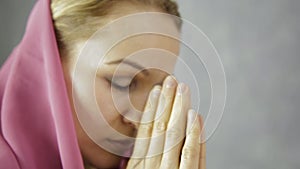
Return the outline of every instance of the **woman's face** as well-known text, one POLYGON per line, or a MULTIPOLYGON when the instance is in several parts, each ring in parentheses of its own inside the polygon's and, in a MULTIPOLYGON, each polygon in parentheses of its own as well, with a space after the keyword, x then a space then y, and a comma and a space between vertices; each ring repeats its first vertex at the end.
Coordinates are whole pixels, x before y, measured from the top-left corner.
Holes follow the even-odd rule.
MULTIPOLYGON (((62 62, 71 106, 73 110, 73 114, 78 141, 83 158, 86 164, 92 166, 99 168, 110 168, 117 167, 120 162, 121 157, 110 152, 98 145, 98 142, 108 142, 112 144, 117 148, 124 152, 130 148, 132 144, 130 140, 125 140, 121 135, 135 137, 136 132, 138 125, 138 120, 142 112, 149 93, 154 85, 161 84, 168 73, 173 71, 176 61, 176 57, 164 57, 164 53, 157 57, 157 50, 151 51, 151 48, 166 50, 178 56, 179 51, 179 45, 178 41, 172 38, 160 35, 150 34, 142 34, 144 35, 134 36, 123 40, 111 49, 104 58, 102 63, 96 67, 88 62, 76 68, 77 57, 70 58, 62 62), (107 124, 102 123, 98 124, 99 128, 99 134, 96 142, 88 136, 88 132, 83 129, 81 122, 77 115, 73 100, 77 96, 83 110, 88 113, 92 111, 90 108, 91 97, 96 98, 97 105, 100 111, 96 112, 102 114, 107 124), (85 78, 84 74, 92 74, 96 72, 94 83, 94 90, 85 84, 85 78), (149 68, 149 63, 163 65, 163 70, 149 68), (83 72, 81 76, 74 78, 73 74, 75 70, 83 72), (120 135, 107 132, 109 127, 117 131, 120 135), (147 49, 146 54, 142 52, 132 55, 133 53, 147 49), (92 89, 94 96, 88 94, 92 89), (155 55, 152 58, 151 54, 155 55)), ((106 39, 99 39, 102 43, 106 43, 106 39)), ((82 43, 74 45, 79 48, 82 43)), ((175 25, 174 23, 174 29, 177 29, 175 25)), ((168 23, 173 25, 171 21, 168 23)))

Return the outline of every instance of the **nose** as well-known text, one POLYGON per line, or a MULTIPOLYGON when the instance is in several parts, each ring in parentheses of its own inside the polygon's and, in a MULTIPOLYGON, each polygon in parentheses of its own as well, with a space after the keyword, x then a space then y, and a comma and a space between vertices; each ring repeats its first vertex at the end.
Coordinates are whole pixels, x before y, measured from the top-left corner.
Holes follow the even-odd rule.
POLYGON ((139 122, 141 118, 142 114, 142 113, 135 110, 129 110, 131 111, 126 111, 126 112, 122 114, 122 119, 125 124, 130 126, 136 129, 138 129, 139 122))
POLYGON ((144 89, 144 91, 139 93, 130 93, 129 95, 130 101, 128 105, 127 103, 127 111, 126 111, 122 113, 123 117, 123 121, 127 124, 132 126, 137 129, 139 125, 141 118, 143 114, 144 107, 146 104, 147 99, 149 94, 150 89, 144 89))

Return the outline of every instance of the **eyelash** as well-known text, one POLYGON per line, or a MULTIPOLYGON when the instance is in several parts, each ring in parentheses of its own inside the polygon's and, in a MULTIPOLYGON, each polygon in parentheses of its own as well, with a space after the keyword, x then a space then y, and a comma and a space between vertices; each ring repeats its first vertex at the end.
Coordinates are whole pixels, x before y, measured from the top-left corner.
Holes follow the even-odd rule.
POLYGON ((113 83, 112 80, 110 80, 108 79, 109 82, 111 86, 112 86, 116 89, 121 91, 125 91, 126 90, 130 87, 133 87, 133 84, 135 87, 136 83, 134 79, 133 79, 129 85, 125 86, 118 85, 117 83, 113 83))

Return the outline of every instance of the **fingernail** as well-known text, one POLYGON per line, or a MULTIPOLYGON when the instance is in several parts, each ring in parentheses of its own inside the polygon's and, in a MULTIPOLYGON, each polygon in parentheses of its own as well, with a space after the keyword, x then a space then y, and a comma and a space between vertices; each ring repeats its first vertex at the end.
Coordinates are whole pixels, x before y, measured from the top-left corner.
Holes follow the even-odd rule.
POLYGON ((175 86, 176 84, 174 77, 170 76, 169 75, 166 79, 166 88, 171 88, 175 86))
POLYGON ((177 94, 181 95, 182 94, 187 90, 187 85, 183 84, 185 83, 180 83, 177 88, 177 94))
POLYGON ((197 116, 197 113, 194 111, 196 110, 190 109, 188 113, 188 120, 190 123, 191 124, 194 122, 197 116))
POLYGON ((157 96, 158 98, 161 92, 161 87, 157 85, 157 86, 154 87, 153 92, 153 97, 155 97, 156 98, 157 96))
POLYGON ((196 114, 195 110, 191 109, 189 109, 188 113, 187 128, 186 130, 187 134, 188 134, 190 130, 191 130, 196 118, 196 114))

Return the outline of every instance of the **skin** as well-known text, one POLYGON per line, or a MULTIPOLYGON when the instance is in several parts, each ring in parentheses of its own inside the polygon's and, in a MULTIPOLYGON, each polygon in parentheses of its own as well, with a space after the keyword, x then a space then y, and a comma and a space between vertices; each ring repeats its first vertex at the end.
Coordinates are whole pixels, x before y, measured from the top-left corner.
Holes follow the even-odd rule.
MULTIPOLYGON (((141 157, 146 157, 152 154, 148 151, 152 149, 163 153, 150 158, 131 158, 128 164, 127 168, 153 168, 153 163, 158 168, 165 168, 171 164, 171 168, 191 168, 191 166, 197 168, 204 169, 204 161, 205 149, 204 144, 199 144, 201 124, 200 122, 193 123, 190 117, 193 113, 188 113, 190 105, 190 93, 188 87, 183 84, 185 91, 180 94, 175 93, 179 91, 176 80, 165 80, 168 75, 166 72, 156 69, 149 69, 141 71, 128 64, 124 64, 120 67, 120 71, 126 73, 129 80, 125 81, 118 79, 112 82, 112 76, 120 63, 118 61, 135 52, 145 49, 151 48, 162 49, 178 55, 179 51, 179 42, 171 38, 158 35, 149 35, 132 36, 118 44, 107 53, 102 64, 97 67, 93 66, 90 62, 83 63, 79 70, 88 73, 96 72, 94 93, 98 105, 102 114, 109 126, 125 136, 141 138, 150 138, 161 135, 161 139, 156 143, 149 139, 141 144, 136 143, 132 154, 141 157), (161 116, 151 123, 141 123, 128 119, 136 111, 144 112, 148 111, 151 113, 141 113, 134 117, 141 120, 150 119, 159 115, 156 110, 161 109, 166 106, 161 116), (128 85, 129 93, 129 98, 132 105, 122 104, 123 87, 128 85), (176 138, 165 132, 168 128, 174 128, 175 132, 179 133, 176 138), (165 147, 159 145, 169 145, 176 141, 177 145, 170 151, 166 152, 165 147), (117 93, 120 105, 118 108, 114 105, 116 101, 112 97, 112 92, 117 93), (168 126, 159 131, 157 126, 162 123, 168 126), (158 90, 159 92, 158 97, 152 97, 151 93, 158 90), (168 98, 166 103, 162 101, 163 96, 168 98), (186 133, 187 135, 185 144, 183 140, 186 133), (131 82, 130 76, 134 77, 131 82), (176 109, 181 111, 171 111, 176 109), (153 103, 150 107, 150 102, 153 103), (172 83, 172 85, 166 85, 172 83)), ((89 109, 89 100, 90 96, 86 94, 88 90, 92 90, 84 83, 84 76, 74 81, 73 73, 75 72, 77 58, 75 54, 74 56, 67 56, 68 59, 62 61, 67 89, 73 113, 74 123, 77 135, 79 145, 86 168, 117 168, 121 160, 121 157, 112 153, 97 145, 87 134, 77 117, 73 101, 74 93, 79 95, 83 104, 83 109, 88 112, 93 110, 89 109)), ((165 57, 155 61, 163 64, 168 72, 173 72, 177 57, 165 57)), ((121 140, 121 137, 108 132, 102 132, 99 136, 99 141, 116 140, 121 140)), ((146 63, 153 61, 153 58, 138 57, 130 61, 147 68, 146 63)), ((136 12, 127 7, 123 15, 136 12)), ((83 43, 79 42, 73 46, 79 48, 83 47, 83 43)), ((102 129, 108 126, 104 124, 100 124, 102 129)), ((170 21, 166 24, 172 25, 170 21)), ((105 39, 98 40, 105 42, 105 39)), ((174 24, 174 30, 177 29, 174 24)))
MULTIPOLYGON (((151 114, 150 118, 155 118, 159 109, 164 103, 161 102, 163 96, 167 97, 171 101, 167 101, 166 106, 167 107, 161 116, 157 119, 150 123, 141 124, 138 131, 137 138, 150 138, 145 140, 136 141, 135 148, 132 157, 129 161, 127 168, 144 169, 158 168, 165 169, 172 168, 189 169, 205 169, 205 152, 206 154, 205 144, 201 135, 203 124, 202 118, 193 110, 188 108, 189 104, 190 92, 188 87, 182 83, 177 86, 175 81, 170 75, 165 81, 162 88, 160 86, 156 86, 151 92, 146 105, 145 111, 151 114), (159 150, 164 153, 161 153, 154 155, 152 149, 159 150), (159 127, 161 123, 166 124, 164 128, 159 127), (160 135, 162 139, 153 139, 160 135), (132 158, 136 156, 139 158, 132 158), (186 135, 185 139, 182 138, 186 135)), ((148 117, 143 116, 141 121, 148 117)))

